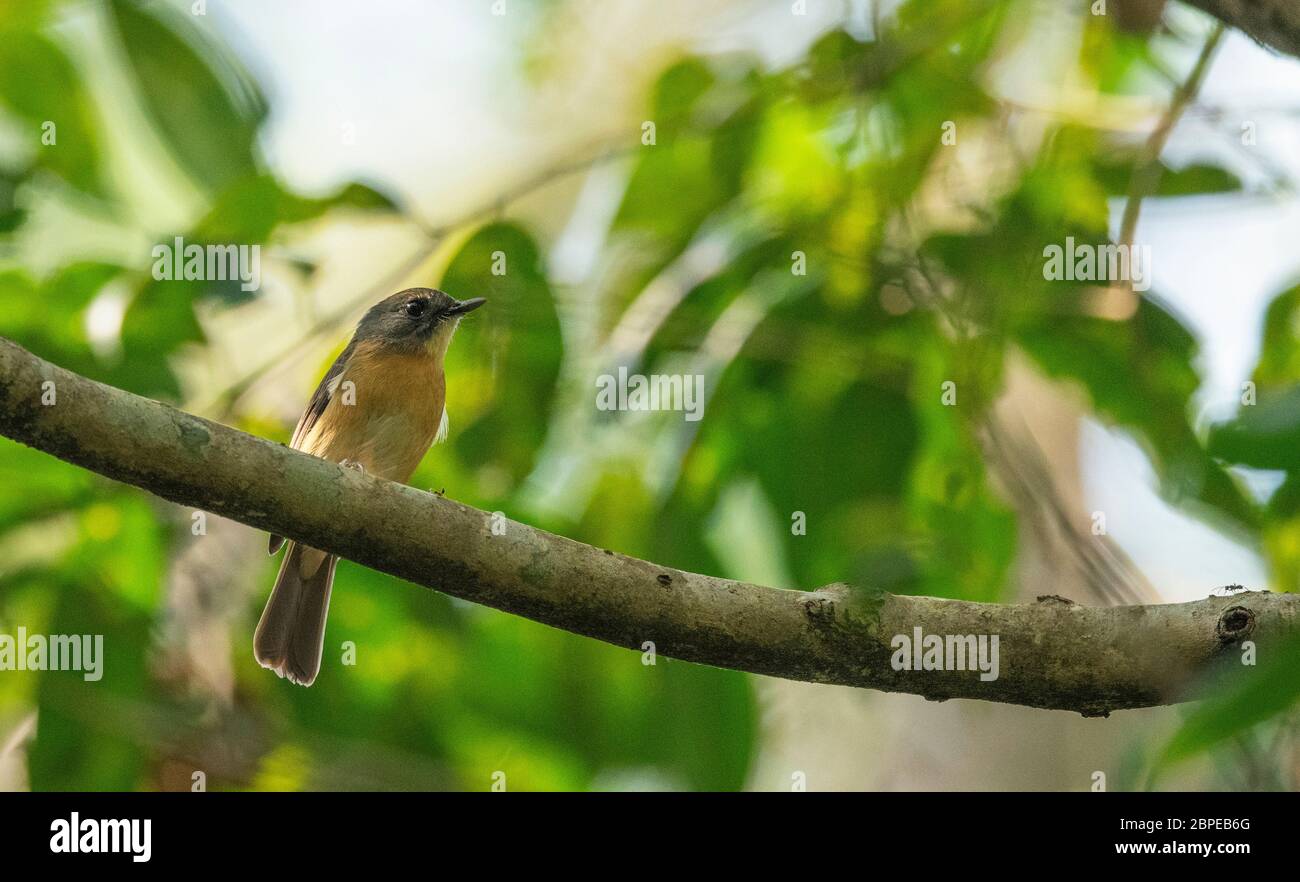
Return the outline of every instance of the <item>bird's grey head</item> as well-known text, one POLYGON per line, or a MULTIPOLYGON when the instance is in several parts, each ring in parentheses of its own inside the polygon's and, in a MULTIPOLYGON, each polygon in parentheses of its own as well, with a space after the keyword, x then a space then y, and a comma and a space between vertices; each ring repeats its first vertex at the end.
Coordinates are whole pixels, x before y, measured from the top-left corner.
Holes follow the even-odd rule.
POLYGON ((412 354, 438 349, 442 355, 461 317, 485 303, 483 297, 460 301, 439 290, 428 288, 410 288, 392 295, 372 307, 359 323, 356 334, 356 342, 371 342, 412 354))

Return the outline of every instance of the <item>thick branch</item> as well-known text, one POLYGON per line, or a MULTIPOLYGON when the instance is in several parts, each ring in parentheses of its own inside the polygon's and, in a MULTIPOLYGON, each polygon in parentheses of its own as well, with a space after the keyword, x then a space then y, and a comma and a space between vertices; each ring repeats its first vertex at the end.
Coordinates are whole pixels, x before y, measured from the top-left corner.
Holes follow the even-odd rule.
POLYGON ((1300 622, 1300 596, 1252 592, 1174 605, 1086 608, 1050 596, 1032 605, 1008 606, 886 594, 837 584, 809 592, 777 589, 689 573, 583 545, 512 521, 496 536, 487 513, 424 492, 359 473, 64 371, 0 337, 0 433, 70 462, 184 505, 212 512, 313 545, 418 584, 634 650, 651 641, 659 653, 679 659, 792 679, 914 693, 933 699, 971 698, 1094 714, 1177 701, 1188 680, 1218 656, 1230 661, 1240 640, 1271 641, 1300 622), (891 664, 893 636, 911 635, 917 626, 927 635, 999 635, 999 677, 986 683, 975 671, 898 671, 891 664))

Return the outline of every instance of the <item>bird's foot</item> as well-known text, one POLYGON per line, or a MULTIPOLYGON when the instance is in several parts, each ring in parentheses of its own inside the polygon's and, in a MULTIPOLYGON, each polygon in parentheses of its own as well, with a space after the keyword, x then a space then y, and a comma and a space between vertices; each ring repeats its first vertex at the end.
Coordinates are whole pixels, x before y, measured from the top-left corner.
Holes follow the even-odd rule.
POLYGON ((364 473, 367 471, 360 462, 349 459, 342 459, 339 464, 341 467, 355 470, 364 473))

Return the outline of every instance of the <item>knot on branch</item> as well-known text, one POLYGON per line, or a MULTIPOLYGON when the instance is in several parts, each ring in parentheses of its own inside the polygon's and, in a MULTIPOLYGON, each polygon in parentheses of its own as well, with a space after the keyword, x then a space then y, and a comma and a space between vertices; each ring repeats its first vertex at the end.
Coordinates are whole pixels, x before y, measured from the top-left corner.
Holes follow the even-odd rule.
POLYGON ((808 597, 802 600, 805 614, 813 627, 820 631, 828 630, 833 627, 835 620, 835 600, 818 592, 810 592, 808 597))
POLYGON ((1073 606, 1077 605, 1073 600, 1059 595, 1052 594, 1038 595, 1036 599, 1039 604, 1058 604, 1068 606, 1073 606))
POLYGON ((1224 643, 1239 641, 1249 637, 1255 628, 1256 618, 1254 612, 1245 606, 1232 606, 1222 612, 1216 624, 1216 634, 1219 640, 1224 643))

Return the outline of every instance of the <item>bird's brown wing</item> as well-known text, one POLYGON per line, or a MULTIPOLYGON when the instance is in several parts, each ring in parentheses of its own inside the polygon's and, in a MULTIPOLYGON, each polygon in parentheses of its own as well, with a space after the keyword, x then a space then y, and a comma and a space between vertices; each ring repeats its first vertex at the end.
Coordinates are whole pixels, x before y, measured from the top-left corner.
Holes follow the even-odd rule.
POLYGON ((300 449, 299 444, 315 424, 326 409, 332 397, 331 387, 342 374, 355 349, 355 339, 344 349, 321 380, 298 423, 291 438, 290 447, 294 449, 300 449))
MULTIPOLYGON (((331 388, 342 374, 355 348, 355 338, 344 349, 325 374, 312 396, 291 437, 290 448, 300 449, 300 444, 327 408, 332 398, 331 388)), ((284 537, 272 534, 268 546, 269 554, 275 555, 284 544, 284 537)))

